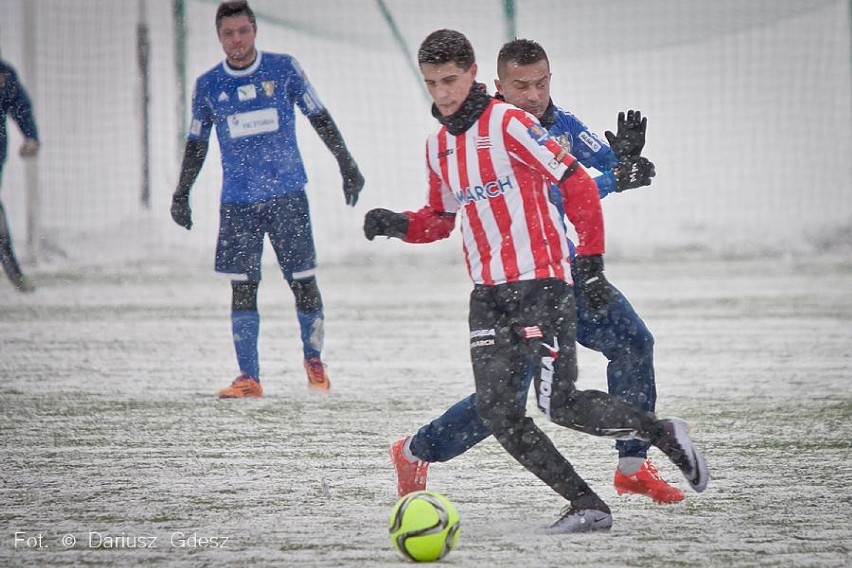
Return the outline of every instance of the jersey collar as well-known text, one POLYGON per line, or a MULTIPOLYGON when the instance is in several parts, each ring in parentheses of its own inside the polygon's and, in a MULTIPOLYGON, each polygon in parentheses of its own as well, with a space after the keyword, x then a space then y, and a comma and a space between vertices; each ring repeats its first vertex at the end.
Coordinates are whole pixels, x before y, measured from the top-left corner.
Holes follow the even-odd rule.
MULTIPOLYGON (((556 118, 555 105, 550 98, 548 105, 539 121, 542 127, 548 130, 555 124, 556 118)), ((493 97, 497 99, 505 102, 504 96, 498 91, 493 97)))
POLYGON ((243 69, 235 69, 229 66, 226 60, 222 62, 222 66, 227 75, 238 77, 243 77, 251 74, 257 70, 260 65, 262 58, 262 52, 257 49, 255 61, 248 67, 243 69))
POLYGON ((539 120, 541 126, 548 130, 555 124, 556 118, 555 106, 551 99, 541 118, 539 120))

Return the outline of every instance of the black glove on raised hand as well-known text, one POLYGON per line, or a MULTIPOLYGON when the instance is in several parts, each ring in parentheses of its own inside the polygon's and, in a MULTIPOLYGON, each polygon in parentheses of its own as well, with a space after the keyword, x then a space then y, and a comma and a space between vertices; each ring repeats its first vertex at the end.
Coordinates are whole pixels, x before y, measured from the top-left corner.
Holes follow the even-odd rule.
POLYGON ((174 195, 172 201, 171 210, 170 210, 172 218, 175 223, 189 230, 192 228, 192 215, 188 195, 174 195))
POLYGON ((605 132, 605 136, 617 158, 623 158, 629 156, 640 156, 645 144, 645 137, 647 125, 647 118, 643 118, 640 111, 628 110, 626 116, 624 112, 619 112, 618 117, 618 125, 617 134, 613 134, 610 130, 605 132))
POLYGON ((655 177, 655 165, 646 158, 639 156, 628 156, 621 159, 612 170, 616 180, 616 192, 620 192, 629 189, 637 188, 651 184, 651 178, 655 177))
POLYGON ((400 238, 404 238, 407 233, 409 224, 408 217, 404 214, 394 212, 386 209, 378 208, 366 212, 364 223, 364 234, 368 240, 372 240, 377 236, 384 236, 400 238))
POLYGON ((592 255, 588 256, 576 256, 573 260, 579 285, 583 294, 586 298, 589 308, 594 312, 603 312, 615 296, 615 292, 603 273, 604 265, 602 255, 592 255))
POLYGON ((355 161, 350 157, 348 161, 343 162, 340 167, 340 172, 343 179, 343 189, 347 205, 354 207, 358 201, 359 195, 364 185, 365 181, 355 161))

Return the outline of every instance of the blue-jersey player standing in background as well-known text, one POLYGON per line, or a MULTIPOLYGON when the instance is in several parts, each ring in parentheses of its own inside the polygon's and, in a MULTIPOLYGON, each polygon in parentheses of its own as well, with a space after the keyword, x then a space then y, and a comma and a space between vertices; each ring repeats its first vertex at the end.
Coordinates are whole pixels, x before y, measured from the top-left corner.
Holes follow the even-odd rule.
MULTIPOLYGON (((30 99, 13 68, 0 59, 0 188, 2 183, 3 166, 6 162, 8 145, 6 119, 7 114, 16 122, 25 139, 19 151, 20 155, 25 158, 33 157, 38 153, 40 146, 38 133, 30 99)), ((13 285, 21 292, 29 292, 34 290, 34 286, 23 274, 14 252, 10 231, 2 200, 0 200, 0 263, 13 285)))
POLYGON ((262 397, 257 346, 260 320, 257 305, 257 292, 261 277, 261 258, 264 235, 268 235, 284 276, 294 294, 309 388, 327 392, 330 385, 321 356, 323 341, 323 306, 316 279, 317 263, 305 186, 307 178, 296 141, 294 108, 298 106, 339 163, 346 203, 354 207, 365 181, 327 109, 323 105, 297 61, 290 55, 256 51, 256 17, 246 1, 221 2, 215 19, 218 36, 227 59, 198 78, 193 95, 192 119, 177 189, 173 196, 171 214, 175 222, 189 230, 192 225, 189 193, 207 155, 209 135, 215 126, 221 153, 223 176, 220 211, 220 223, 215 262, 215 271, 232 275, 232 331, 240 374, 230 386, 218 392, 221 398, 262 397))
MULTIPOLYGON (((603 173, 595 179, 601 196, 650 184, 655 174, 653 164, 640 155, 644 142, 646 122, 637 111, 619 115, 619 134, 605 133, 613 148, 605 143, 572 114, 554 105, 550 97, 550 67, 545 51, 538 43, 529 40, 518 39, 503 45, 498 58, 497 96, 534 115, 553 137, 585 166, 603 173)), ((574 286, 578 322, 577 340, 581 345, 604 354, 608 358, 607 379, 609 392, 640 410, 651 411, 655 410, 656 392, 653 359, 653 336, 624 296, 613 287, 615 296, 602 314, 591 310, 582 286, 574 286)), ((420 428, 415 435, 398 441, 390 448, 398 478, 398 492, 402 495, 425 487, 429 462, 447 461, 471 448, 492 434, 477 414, 475 394, 456 403, 434 421, 420 428)), ((635 493, 648 496, 658 503, 673 503, 684 499, 683 492, 663 480, 647 456, 649 443, 637 440, 615 442, 620 457, 613 484, 619 493, 635 493)), ((572 258, 573 281, 580 281, 572 258)), ((560 199, 558 191, 553 191, 551 197, 555 202, 560 199)), ((526 395, 517 403, 526 405, 526 395)))

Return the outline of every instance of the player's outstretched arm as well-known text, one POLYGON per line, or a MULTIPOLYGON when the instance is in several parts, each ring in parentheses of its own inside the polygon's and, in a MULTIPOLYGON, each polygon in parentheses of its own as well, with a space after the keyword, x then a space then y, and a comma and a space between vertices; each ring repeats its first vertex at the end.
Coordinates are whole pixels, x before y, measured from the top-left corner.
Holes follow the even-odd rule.
POLYGON ((364 223, 364 232, 365 236, 368 240, 372 240, 377 236, 385 236, 403 239, 408 231, 409 223, 407 216, 403 213, 398 213, 382 208, 378 208, 370 210, 366 213, 364 223))
POLYGON ((343 182, 343 189, 347 205, 355 206, 365 181, 354 159, 348 149, 336 124, 326 109, 318 114, 309 117, 310 122, 319 136, 338 162, 343 182))
POLYGON ((385 236, 398 238, 408 243, 420 244, 433 242, 446 238, 451 234, 455 224, 455 213, 440 211, 428 205, 416 211, 407 211, 398 213, 385 209, 373 209, 365 215, 364 231, 367 239, 372 240, 377 236, 385 236))
POLYGON ((190 190, 202 167, 207 154, 209 143, 205 140, 187 140, 178 185, 173 195, 170 213, 174 222, 188 230, 192 228, 192 217, 189 202, 190 190))
POLYGON ((651 179, 656 175, 654 163, 642 156, 627 156, 620 159, 619 162, 611 169, 616 180, 615 192, 621 192, 630 189, 646 186, 651 184, 651 179))

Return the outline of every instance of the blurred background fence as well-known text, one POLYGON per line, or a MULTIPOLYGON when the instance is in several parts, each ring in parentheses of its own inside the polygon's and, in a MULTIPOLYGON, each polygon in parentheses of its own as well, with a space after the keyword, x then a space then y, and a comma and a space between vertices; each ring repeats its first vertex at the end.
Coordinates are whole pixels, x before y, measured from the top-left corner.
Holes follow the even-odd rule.
MULTIPOLYGON (((719 0, 712 2, 647 1, 445 0, 252 0, 258 19, 258 48, 295 55, 339 125, 368 181, 356 210, 345 207, 335 162, 303 118, 297 122, 306 167, 320 262, 361 261, 370 255, 399 255, 398 243, 377 246, 360 237, 362 215, 369 207, 418 208, 425 197, 424 139, 436 125, 416 70, 416 52, 421 40, 435 28, 455 28, 469 36, 477 52, 480 79, 493 91, 496 55, 502 43, 513 36, 537 39, 549 53, 553 74, 553 98, 599 133, 614 128, 617 111, 637 107, 650 118, 646 154, 656 163, 658 175, 652 187, 605 200, 610 256, 659 257, 687 254, 726 258, 776 254, 852 251, 852 65, 849 0, 719 0)), ((3 197, 19 253, 42 266, 61 262, 78 266, 136 262, 212 262, 221 174, 215 142, 191 197, 197 224, 189 235, 172 223, 167 210, 179 170, 189 97, 196 77, 223 59, 214 28, 216 0, 0 0, 0 48, 32 94, 44 147, 32 176, 15 154, 21 134, 11 125, 10 154, 3 180, 3 197), (39 196, 28 205, 27 191, 39 196)), ((456 255, 457 242, 438 246, 443 253, 456 255)), ((424 254, 408 247, 407 256, 424 254)))

